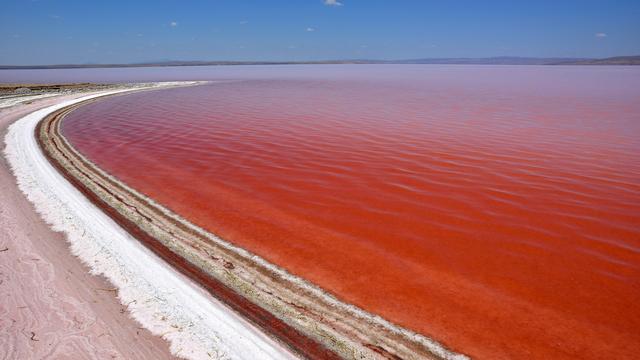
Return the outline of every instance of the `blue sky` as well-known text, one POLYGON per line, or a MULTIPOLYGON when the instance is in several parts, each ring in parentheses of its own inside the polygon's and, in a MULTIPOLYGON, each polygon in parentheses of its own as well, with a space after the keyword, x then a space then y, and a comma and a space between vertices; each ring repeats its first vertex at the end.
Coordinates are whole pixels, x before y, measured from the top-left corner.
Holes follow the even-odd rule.
POLYGON ((505 55, 547 57, 599 57, 640 54, 640 0, 539 0, 531 1, 429 0, 160 0, 152 1, 2 0, 0 4, 0 64, 119 63, 170 60, 310 60, 363 58, 380 59, 401 59, 431 57, 484 57, 505 55))

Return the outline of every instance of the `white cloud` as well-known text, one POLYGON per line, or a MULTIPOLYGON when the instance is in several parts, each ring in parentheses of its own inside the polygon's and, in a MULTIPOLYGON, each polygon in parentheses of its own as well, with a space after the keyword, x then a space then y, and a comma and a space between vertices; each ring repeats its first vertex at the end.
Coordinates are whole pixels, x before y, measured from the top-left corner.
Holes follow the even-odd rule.
POLYGON ((315 30, 315 28, 311 27, 307 27, 306 30, 308 32, 314 32, 315 30))
POLYGON ((595 34, 595 37, 598 38, 606 38, 607 36, 607 34, 602 32, 599 32, 595 34))
POLYGON ((337 0, 324 0, 324 4, 328 6, 342 6, 343 4, 337 0))
POLYGON ((240 25, 244 25, 249 23, 249 21, 245 20, 239 22, 240 25))
POLYGON ((172 27, 177 27, 178 25, 179 24, 175 21, 172 21, 168 24, 172 27))

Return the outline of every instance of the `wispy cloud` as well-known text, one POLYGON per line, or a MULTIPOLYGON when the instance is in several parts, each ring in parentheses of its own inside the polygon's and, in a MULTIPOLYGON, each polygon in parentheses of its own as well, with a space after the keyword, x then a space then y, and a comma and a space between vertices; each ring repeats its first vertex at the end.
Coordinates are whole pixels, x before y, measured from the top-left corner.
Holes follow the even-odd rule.
POLYGON ((172 27, 176 27, 178 26, 178 22, 174 21, 172 21, 168 24, 172 27))
POLYGON ((337 0, 324 0, 324 4, 328 6, 342 6, 343 4, 337 0))
POLYGON ((245 20, 243 20, 239 22, 240 25, 244 25, 249 23, 249 21, 245 20))
POLYGON ((306 30, 308 32, 314 32, 315 30, 315 28, 311 27, 307 27, 306 30))
POLYGON ((59 19, 63 18, 59 15, 53 14, 48 15, 49 18, 54 19, 59 19))
POLYGON ((598 38, 606 38, 607 36, 607 34, 602 32, 599 32, 595 34, 595 37, 598 38))

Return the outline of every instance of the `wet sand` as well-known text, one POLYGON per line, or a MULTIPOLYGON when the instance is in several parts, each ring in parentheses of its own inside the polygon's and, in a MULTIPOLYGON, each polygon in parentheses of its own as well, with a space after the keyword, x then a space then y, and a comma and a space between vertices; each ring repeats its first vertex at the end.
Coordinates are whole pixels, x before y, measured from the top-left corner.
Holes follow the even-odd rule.
MULTIPOLYGON (((162 339, 151 334, 128 316, 126 307, 117 300, 115 288, 103 278, 89 274, 89 269, 70 253, 67 242, 62 234, 52 231, 35 211, 32 205, 18 189, 15 179, 3 155, 0 163, 0 359, 62 359, 66 358, 161 359, 175 358, 170 354, 168 344, 162 339)), ((7 128, 14 121, 29 113, 61 101, 81 97, 83 93, 76 93, 35 100, 28 104, 22 104, 0 109, 0 137, 4 140, 7 128)))

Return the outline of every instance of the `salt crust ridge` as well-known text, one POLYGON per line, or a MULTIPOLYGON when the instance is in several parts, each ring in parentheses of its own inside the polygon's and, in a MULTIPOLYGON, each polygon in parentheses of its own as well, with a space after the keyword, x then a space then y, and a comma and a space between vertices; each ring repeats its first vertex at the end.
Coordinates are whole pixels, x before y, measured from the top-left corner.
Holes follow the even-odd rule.
MULTIPOLYGON (((255 352, 247 351, 244 330, 269 342, 274 342, 218 301, 204 294, 203 290, 165 264, 89 201, 57 172, 42 153, 33 135, 38 122, 51 113, 62 108, 97 97, 131 91, 126 89, 100 93, 55 105, 35 112, 15 122, 10 128, 5 140, 6 145, 5 152, 21 190, 36 207, 41 216, 57 231, 66 232, 73 253, 91 268, 92 273, 104 275, 118 288, 120 301, 127 306, 134 319, 155 334, 161 336, 170 342, 172 354, 189 359, 249 359, 288 358, 295 357, 281 348, 261 353, 266 344, 248 342, 258 348, 255 352), (171 281, 188 283, 190 290, 198 293, 198 297, 185 296, 177 302, 175 291, 161 284, 164 276, 170 276, 171 281), (26 137, 30 138, 29 150, 21 154, 16 132, 21 132, 21 141, 26 142, 26 137), (45 176, 35 177, 34 163, 38 163, 36 167, 47 167, 45 176), (71 208, 61 198, 69 199, 70 195, 74 196, 73 202, 83 206, 71 208), (214 314, 208 314, 204 304, 216 301, 214 314), (145 258, 125 252, 135 248, 139 254, 144 253, 145 258), (239 324, 230 324, 229 320, 241 323, 250 329, 239 329, 239 324), (29 151, 34 158, 31 163, 24 157, 29 151), (106 228, 99 231, 86 225, 98 225, 106 228), (102 216, 81 212, 88 208, 102 216), (230 337, 228 327, 236 331, 230 337), (145 269, 146 261, 154 264, 145 269), (155 272, 156 268, 162 268, 163 272, 155 272), (118 239, 105 240, 115 235, 118 239)), ((275 273, 324 298, 334 305, 349 311, 355 315, 422 344, 432 352, 446 360, 465 360, 467 356, 449 351, 433 340, 394 325, 382 318, 340 301, 320 289, 255 255, 213 236, 216 242, 254 260, 275 273)), ((146 88, 189 85, 185 83, 150 83, 146 88)), ((185 284, 177 284, 176 289, 181 289, 185 284)))
MULTIPOLYGON (((171 352, 176 356, 187 359, 279 359, 296 358, 287 349, 261 332, 252 325, 166 264, 142 245, 87 199, 50 164, 38 146, 34 133, 37 123, 47 115, 61 108, 100 96, 125 92, 133 89, 123 89, 94 94, 54 105, 32 113, 18 120, 9 127, 5 140, 5 155, 16 178, 20 189, 34 205, 41 217, 55 230, 66 234, 72 253, 91 269, 92 274, 105 276, 118 290, 119 299, 136 321, 156 335, 160 336, 169 342, 171 352)), ((133 87, 137 89, 182 85, 181 83, 161 83, 133 87)))

